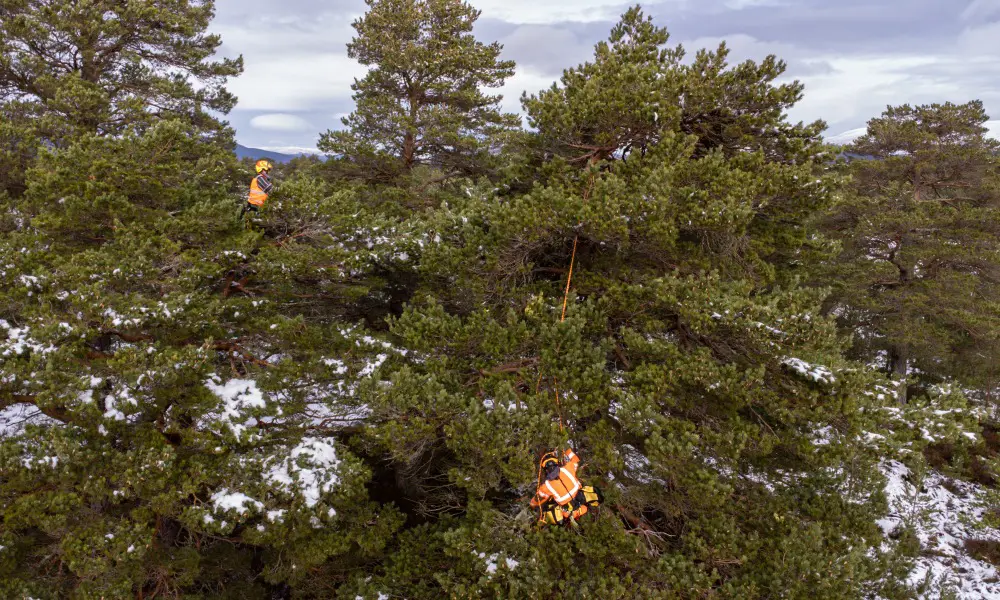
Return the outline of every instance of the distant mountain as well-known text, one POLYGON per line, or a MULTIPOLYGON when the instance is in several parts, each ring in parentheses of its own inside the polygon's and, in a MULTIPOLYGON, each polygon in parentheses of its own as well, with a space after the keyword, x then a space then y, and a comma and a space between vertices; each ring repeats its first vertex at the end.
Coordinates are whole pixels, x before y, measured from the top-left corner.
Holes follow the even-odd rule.
POLYGON ((308 155, 305 153, 287 154, 249 147, 237 144, 235 151, 236 156, 240 159, 246 158, 259 159, 266 158, 278 163, 286 163, 295 157, 308 155))

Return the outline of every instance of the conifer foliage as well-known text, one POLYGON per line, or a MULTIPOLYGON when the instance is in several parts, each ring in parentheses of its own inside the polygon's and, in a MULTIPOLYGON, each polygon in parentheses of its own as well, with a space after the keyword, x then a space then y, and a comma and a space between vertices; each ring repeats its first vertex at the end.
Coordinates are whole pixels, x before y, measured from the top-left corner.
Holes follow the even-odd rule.
POLYGON ((9 0, 0 5, 0 101, 21 100, 29 103, 37 118, 56 117, 49 123, 48 134, 58 136, 74 133, 117 133, 153 118, 185 118, 207 130, 220 126, 208 111, 229 112, 236 100, 224 90, 225 79, 242 72, 242 60, 209 61, 221 42, 219 36, 204 33, 214 13, 214 2, 202 0, 181 0, 126 2, 103 0, 80 2, 37 0, 9 0))
POLYGON ((499 96, 486 94, 483 90, 500 87, 513 73, 514 62, 499 59, 502 48, 498 43, 484 44, 473 36, 472 29, 481 12, 461 0, 366 0, 370 10, 353 24, 358 34, 348 46, 348 55, 372 69, 352 86, 357 107, 353 113, 342 120, 346 130, 328 132, 320 138, 319 149, 345 159, 351 176, 370 182, 398 183, 420 166, 433 166, 440 180, 465 175, 488 173, 492 152, 499 149, 504 135, 518 125, 518 116, 500 112, 499 96))
POLYGON ((990 393, 997 376, 1000 286, 1000 164, 997 159, 1000 143, 987 137, 987 116, 980 101, 959 105, 952 104, 890 107, 883 115, 870 121, 867 133, 855 142, 850 150, 867 158, 851 164, 852 184, 827 221, 828 231, 843 241, 844 251, 836 264, 839 293, 830 300, 839 304, 843 320, 863 334, 857 337, 861 357, 881 365, 901 383, 899 398, 905 401, 907 377, 921 372, 925 375, 910 378, 914 393, 927 386, 957 377, 965 384, 990 393))
MULTIPOLYGON (((829 272, 858 258, 846 229, 823 229, 864 193, 894 203, 901 189, 927 206, 906 243, 941 254, 952 245, 920 231, 947 223, 977 240, 968 260, 939 263, 963 291, 987 289, 987 228, 950 211, 961 202, 990 215, 993 147, 983 140, 981 107, 936 107, 911 126, 913 109, 876 122, 864 144, 885 146, 885 165, 859 171, 848 193, 819 138, 823 123, 788 123, 784 114, 803 94, 799 83, 777 84, 785 66, 776 58, 730 66, 724 45, 688 60, 638 7, 627 11, 589 62, 567 69, 558 84, 522 99, 531 128, 520 132, 483 88, 498 87, 513 70, 496 45, 479 42, 470 33, 479 11, 458 0, 371 0, 349 52, 373 70, 355 86, 358 107, 342 131, 322 136, 332 163, 302 161, 285 169, 262 215, 250 229, 232 220, 250 175, 211 135, 219 124, 201 119, 202 106, 225 109, 232 100, 222 86, 189 88, 182 78, 161 79, 145 49, 168 45, 197 77, 235 74, 239 63, 206 63, 219 39, 204 32, 212 2, 109 3, 61 1, 5 3, 0 23, 23 37, 4 42, 0 76, 30 67, 59 86, 91 81, 64 70, 62 55, 27 58, 29 33, 95 27, 90 53, 122 39, 123 61, 86 86, 96 103, 60 113, 47 95, 22 93, 2 106, 0 162, 29 166, 0 197, 0 596, 16 598, 801 598, 907 598, 908 538, 887 539, 876 522, 887 512, 879 461, 903 455, 916 473, 929 437, 966 457, 973 449, 975 420, 958 388, 938 385, 903 423, 883 374, 850 356, 842 295, 828 299, 829 272), (582 480, 603 487, 607 501, 576 528, 538 528, 528 502, 536 487, 540 454, 567 446, 583 456, 582 480), (157 93, 115 96, 116 82, 138 77, 157 93), (406 206, 428 182, 446 181, 418 211, 406 206), (842 236, 839 259, 824 234, 842 236), (35 128, 31 115, 43 114, 53 128, 35 128), (31 18, 6 7, 46 9, 31 18), (964 150, 937 155, 943 140, 964 150), (916 189, 898 180, 920 176, 916 189)), ((987 315, 954 310, 952 316, 992 328, 987 315)))

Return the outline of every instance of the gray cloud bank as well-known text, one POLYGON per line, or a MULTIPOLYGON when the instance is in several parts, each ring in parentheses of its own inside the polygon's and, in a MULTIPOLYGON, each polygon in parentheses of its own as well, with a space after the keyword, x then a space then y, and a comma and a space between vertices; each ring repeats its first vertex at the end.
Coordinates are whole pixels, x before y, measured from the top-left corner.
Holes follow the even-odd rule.
MULTIPOLYGON (((645 3, 644 9, 671 32, 673 43, 682 43, 689 52, 727 40, 734 61, 776 54, 788 63, 787 78, 804 81, 806 97, 789 115, 796 120, 826 119, 831 136, 861 127, 888 104, 963 101, 979 97, 1000 118, 1000 0, 742 0, 669 0, 645 3)), ((220 0, 213 30, 223 35, 225 55, 244 54, 247 72, 229 85, 241 101, 230 117, 242 144, 278 149, 313 148, 320 131, 339 126, 339 117, 352 109, 350 84, 365 71, 346 56, 346 45, 353 33, 350 23, 366 9, 363 0, 288 0, 278 3, 255 0, 220 0)), ((476 34, 485 41, 499 40, 505 46, 505 56, 518 62, 518 73, 504 89, 506 109, 516 112, 522 91, 534 92, 553 83, 564 69, 590 58, 594 43, 606 37, 618 15, 630 5, 610 0, 471 0, 483 12, 476 34)))

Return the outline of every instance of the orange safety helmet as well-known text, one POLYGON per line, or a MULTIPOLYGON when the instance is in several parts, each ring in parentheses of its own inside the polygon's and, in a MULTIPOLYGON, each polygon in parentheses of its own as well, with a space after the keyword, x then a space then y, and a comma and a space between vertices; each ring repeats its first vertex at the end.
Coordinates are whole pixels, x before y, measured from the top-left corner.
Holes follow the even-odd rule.
POLYGON ((263 171, 267 171, 273 169, 273 164, 269 161, 265 159, 257 161, 255 165, 255 169, 258 174, 263 171))

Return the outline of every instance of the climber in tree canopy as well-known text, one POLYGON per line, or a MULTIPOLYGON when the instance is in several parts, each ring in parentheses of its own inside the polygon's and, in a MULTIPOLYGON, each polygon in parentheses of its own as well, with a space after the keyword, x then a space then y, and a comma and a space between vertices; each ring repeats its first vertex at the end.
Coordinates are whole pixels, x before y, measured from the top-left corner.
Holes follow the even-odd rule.
POLYGON ((575 526, 576 520, 588 513, 588 507, 598 507, 604 499, 597 488, 583 485, 577 477, 580 458, 572 449, 567 449, 561 461, 555 452, 546 453, 541 459, 539 487, 531 501, 531 506, 540 508, 540 524, 571 524, 575 526))
POLYGON ((258 212, 260 208, 264 205, 273 186, 273 184, 269 176, 270 171, 273 167, 272 163, 265 159, 256 161, 255 168, 257 174, 251 183, 250 190, 247 202, 241 210, 239 218, 242 219, 245 213, 250 212, 258 212))

